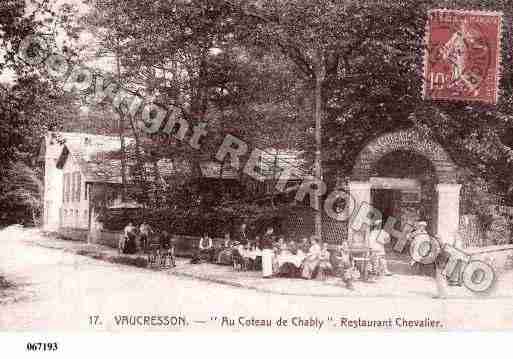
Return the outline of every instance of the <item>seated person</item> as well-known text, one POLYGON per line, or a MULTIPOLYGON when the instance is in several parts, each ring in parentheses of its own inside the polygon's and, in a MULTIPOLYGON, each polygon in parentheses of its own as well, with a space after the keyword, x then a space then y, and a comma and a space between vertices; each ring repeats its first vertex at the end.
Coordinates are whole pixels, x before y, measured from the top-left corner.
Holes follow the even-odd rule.
POLYGON ((321 246, 320 248, 319 241, 321 239, 313 235, 310 241, 311 245, 305 258, 303 262, 302 271, 302 278, 307 279, 311 279, 315 277, 318 271, 319 267, 319 259, 321 251, 321 246))
POLYGON ((214 249, 213 244, 212 238, 205 234, 205 235, 201 237, 199 241, 198 246, 191 262, 194 263, 198 263, 204 261, 213 262, 214 249))
POLYGON ((300 276, 300 272, 301 266, 304 256, 299 255, 299 250, 296 245, 295 241, 292 240, 287 243, 287 249, 282 252, 278 258, 279 264, 280 264, 279 273, 280 277, 296 278, 300 276))
POLYGON ((290 240, 288 244, 287 245, 288 250, 289 250, 292 255, 297 255, 299 249, 297 244, 294 240, 290 240))
MULTIPOLYGON (((169 234, 167 231, 163 231, 160 236, 159 240, 161 255, 165 262, 168 258, 172 267, 176 267, 175 258, 175 254, 174 256, 175 249, 169 234)), ((166 263, 163 264, 166 265, 166 263)))
POLYGON ((307 239, 306 237, 302 239, 299 245, 299 249, 306 255, 306 253, 308 253, 310 247, 310 243, 308 237, 307 239))
POLYGON ((319 274, 322 280, 325 280, 328 274, 332 272, 332 265, 330 261, 330 253, 328 250, 328 244, 323 242, 321 251, 319 257, 319 274))
POLYGON ((244 270, 247 269, 248 263, 247 258, 245 258, 245 252, 244 247, 241 242, 235 241, 237 242, 234 242, 231 250, 232 254, 232 259, 234 267, 235 268, 236 267, 244 270))
POLYGON ((357 278, 355 278, 356 269, 352 265, 349 253, 348 246, 347 242, 343 242, 341 246, 338 247, 333 257, 332 256, 333 264, 333 268, 334 274, 338 277, 342 279, 345 284, 347 289, 353 290, 353 280, 357 278))
POLYGON ((215 258, 216 263, 221 264, 230 265, 233 263, 232 252, 232 248, 234 244, 230 238, 230 237, 229 233, 226 233, 224 239, 225 239, 222 245, 222 247, 218 252, 215 258))
POLYGON ((256 244, 252 242, 248 242, 244 247, 244 251, 242 254, 246 261, 247 267, 247 269, 252 270, 255 268, 256 258, 256 253, 257 255, 256 248, 256 244))

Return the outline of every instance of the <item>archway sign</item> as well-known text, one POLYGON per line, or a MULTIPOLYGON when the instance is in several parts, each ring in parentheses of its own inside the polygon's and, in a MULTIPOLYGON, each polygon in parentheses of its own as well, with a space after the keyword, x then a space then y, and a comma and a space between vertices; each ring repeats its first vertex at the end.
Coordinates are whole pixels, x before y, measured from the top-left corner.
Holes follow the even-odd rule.
MULTIPOLYGON (((436 228, 436 234, 444 243, 452 243, 455 233, 459 228, 460 186, 457 182, 456 175, 457 167, 440 144, 411 129, 388 133, 381 136, 368 143, 359 154, 356 159, 349 185, 349 190, 356 203, 357 210, 364 203, 371 204, 371 190, 373 186, 371 179, 378 161, 387 154, 398 151, 407 151, 423 156, 431 162, 437 178, 436 190, 437 194, 437 207, 436 222, 432 228, 436 228)), ((352 228, 348 228, 349 241, 357 240, 365 234, 356 232, 352 228)))

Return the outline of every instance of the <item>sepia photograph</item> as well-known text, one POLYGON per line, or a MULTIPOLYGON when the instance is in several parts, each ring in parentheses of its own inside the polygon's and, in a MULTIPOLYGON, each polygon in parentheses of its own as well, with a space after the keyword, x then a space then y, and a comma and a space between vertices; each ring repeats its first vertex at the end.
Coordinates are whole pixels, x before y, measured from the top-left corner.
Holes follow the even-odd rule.
MULTIPOLYGON (((341 334, 373 332, 426 334, 453 331, 501 331, 513 329, 513 0, 0 0, 0 332, 5 333, 211 333, 341 334)), ((21 352, 60 352, 63 343, 58 340, 34 340, 26 336, 21 352)))

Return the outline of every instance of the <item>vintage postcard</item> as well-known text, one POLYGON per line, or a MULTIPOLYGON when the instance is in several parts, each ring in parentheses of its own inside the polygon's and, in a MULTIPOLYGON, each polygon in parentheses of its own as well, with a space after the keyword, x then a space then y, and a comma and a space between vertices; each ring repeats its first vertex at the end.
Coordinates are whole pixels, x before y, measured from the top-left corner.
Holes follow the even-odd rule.
MULTIPOLYGON (((228 333, 239 332, 313 333, 392 332, 436 332, 454 330, 513 330, 513 115, 512 2, 323 1, 155 0, 126 1, 88 0, 12 0, 0 2, 0 331, 4 332, 228 333)), ((24 352, 59 352, 62 342, 26 340, 24 352)))

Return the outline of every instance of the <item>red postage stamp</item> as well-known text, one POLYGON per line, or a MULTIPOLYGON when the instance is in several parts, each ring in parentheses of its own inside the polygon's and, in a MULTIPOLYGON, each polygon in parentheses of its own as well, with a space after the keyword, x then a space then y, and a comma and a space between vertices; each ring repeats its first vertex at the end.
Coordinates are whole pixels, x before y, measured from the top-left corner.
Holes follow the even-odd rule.
POLYGON ((496 104, 498 99, 498 85, 501 67, 500 59, 501 53, 502 13, 498 12, 468 11, 438 9, 429 11, 426 35, 426 49, 424 61, 424 79, 423 98, 433 100, 476 101, 491 104, 496 104))

